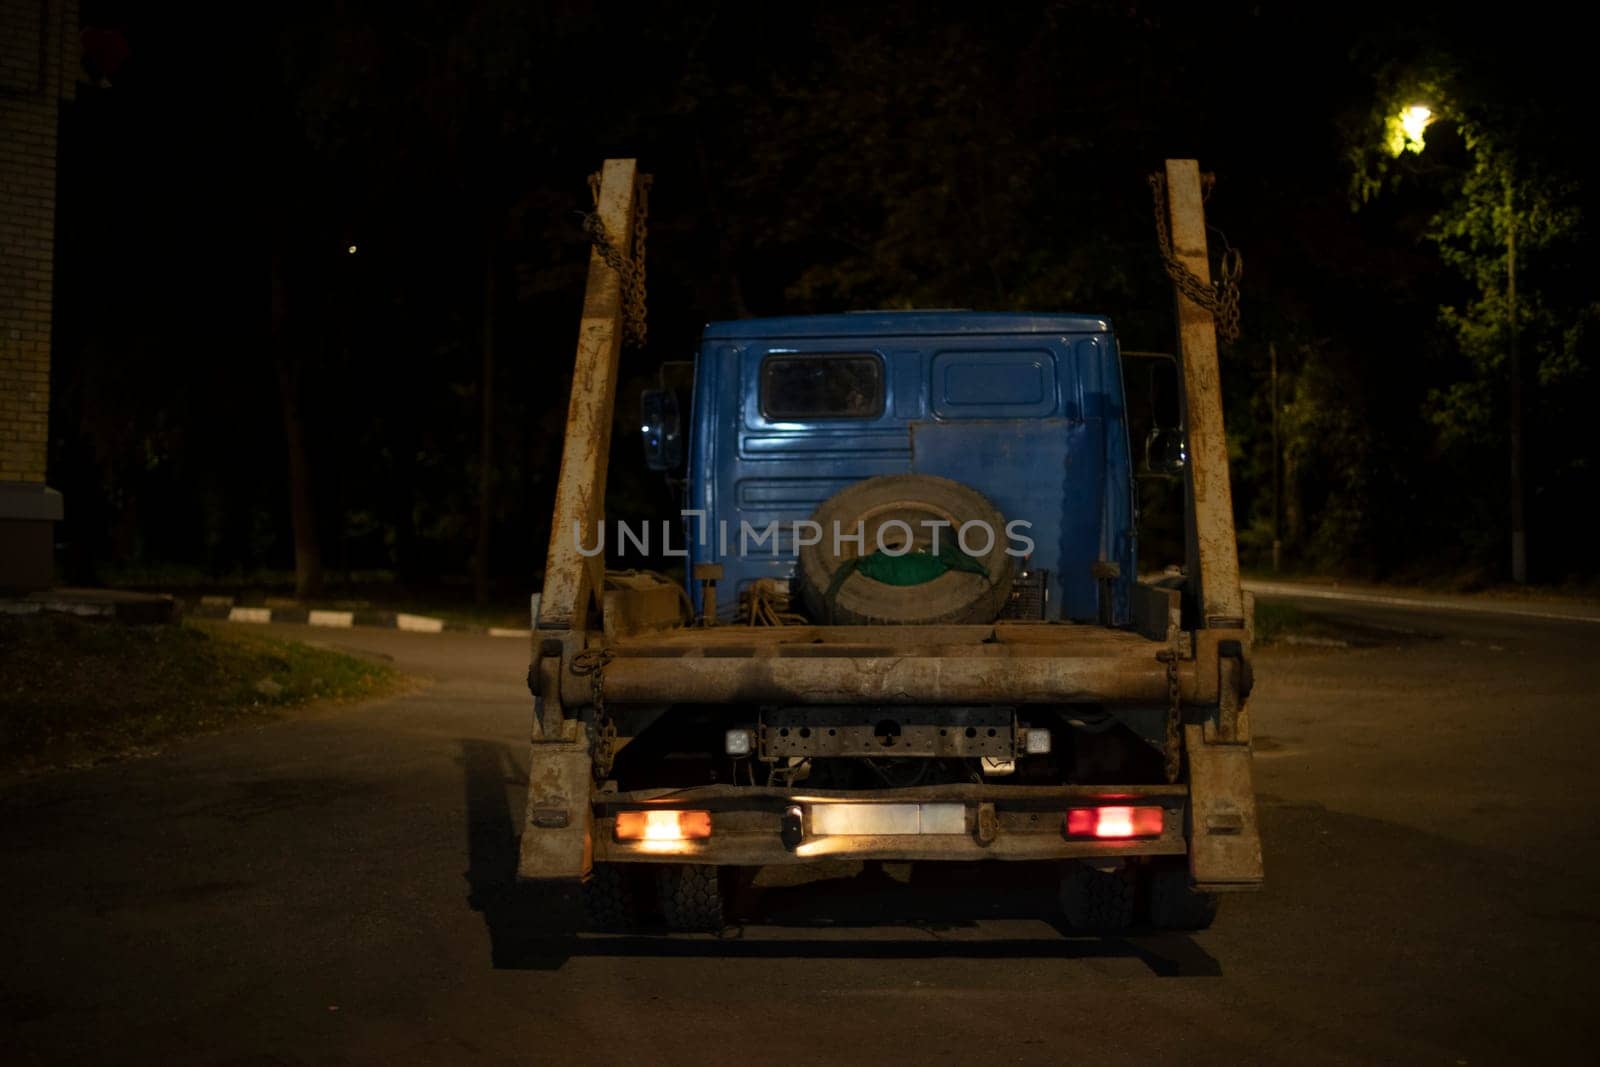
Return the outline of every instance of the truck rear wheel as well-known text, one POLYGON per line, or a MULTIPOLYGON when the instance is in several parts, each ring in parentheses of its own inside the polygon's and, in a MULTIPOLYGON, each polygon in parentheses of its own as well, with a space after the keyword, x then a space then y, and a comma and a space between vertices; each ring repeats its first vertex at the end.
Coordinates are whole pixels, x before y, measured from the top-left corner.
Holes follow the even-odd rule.
POLYGON ((802 546, 798 560, 802 594, 813 620, 825 624, 895 624, 990 623, 997 618, 1011 591, 1013 565, 1004 517, 981 493, 961 483, 932 475, 909 474, 874 477, 852 484, 822 503, 811 518, 821 529, 820 543, 802 546))
POLYGON ((1089 933, 1110 934, 1119 933, 1131 926, 1134 918, 1135 880, 1131 871, 1124 867, 1109 871, 1099 870, 1080 863, 1070 863, 1062 873, 1060 901, 1067 922, 1076 929, 1089 933))
POLYGON ((1218 904, 1216 895, 1199 892, 1191 886, 1186 864, 1179 862, 1161 862, 1152 869, 1149 880, 1149 921, 1158 928, 1195 931, 1209 928, 1216 917, 1218 904))
POLYGON ((724 926, 724 910, 719 867, 710 865, 675 864, 662 866, 659 873, 660 905, 667 927, 677 932, 719 932, 724 926))
POLYGON ((599 931, 625 931, 637 926, 640 909, 633 874, 624 864, 596 864, 583 884, 583 907, 587 928, 599 931))

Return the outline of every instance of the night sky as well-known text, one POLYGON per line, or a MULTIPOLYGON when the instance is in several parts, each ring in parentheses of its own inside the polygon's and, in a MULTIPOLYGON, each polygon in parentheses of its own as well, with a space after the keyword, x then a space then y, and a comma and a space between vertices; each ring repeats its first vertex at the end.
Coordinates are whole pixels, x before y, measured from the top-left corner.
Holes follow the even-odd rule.
MULTIPOLYGON (((466 582, 475 548, 485 334, 494 339, 490 574, 497 596, 518 597, 539 574, 585 267, 586 176, 608 155, 636 155, 651 174, 649 347, 625 353, 624 406, 664 360, 688 357, 704 321, 749 315, 924 306, 1087 311, 1111 316, 1128 348, 1172 347, 1171 292, 1156 258, 1147 175, 1167 156, 1193 156, 1218 177, 1208 221, 1244 257, 1243 338, 1223 351, 1241 554, 1262 562, 1272 525, 1266 351, 1275 345, 1284 377, 1285 555, 1295 569, 1396 578, 1450 575, 1472 585, 1506 578, 1505 368, 1493 312, 1504 265, 1472 175, 1511 176, 1530 237, 1518 266, 1529 438, 1526 468, 1532 577, 1546 583, 1594 577, 1593 553, 1564 517, 1590 488, 1597 447, 1586 429, 1595 396, 1594 184, 1577 143, 1588 123, 1582 35, 1533 4, 1487 23, 1452 7, 1214 3, 659 5, 642 12, 578 3, 351 3, 227 19, 85 0, 95 78, 63 112, 51 480, 66 496, 64 579, 248 583, 293 571, 284 410, 286 368, 306 435, 316 527, 329 583, 373 573, 421 587, 466 582), (1422 153, 1383 154, 1384 116, 1418 101, 1439 112, 1422 153), (1476 302, 1488 307, 1487 329, 1461 325, 1476 302), (1383 167, 1364 204, 1356 179, 1383 167)), ((618 438, 609 511, 621 518, 671 507, 668 488, 643 471, 633 439, 618 438)))

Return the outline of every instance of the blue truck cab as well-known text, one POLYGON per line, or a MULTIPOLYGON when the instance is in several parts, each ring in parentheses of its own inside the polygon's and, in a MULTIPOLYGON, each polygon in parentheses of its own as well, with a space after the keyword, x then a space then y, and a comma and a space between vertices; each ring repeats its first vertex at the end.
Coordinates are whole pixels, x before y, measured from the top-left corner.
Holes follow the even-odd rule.
MULTIPOLYGON (((731 620, 741 594, 760 578, 795 578, 794 526, 842 488, 874 476, 900 474, 938 475, 978 490, 1011 522, 1022 520, 1033 550, 1014 570, 1016 611, 1036 619, 1127 624, 1135 562, 1135 498, 1119 348, 1108 319, 1093 315, 942 311, 889 311, 715 322, 706 326, 696 360, 689 425, 686 539, 690 565, 715 562, 723 567, 717 614, 731 620), (751 546, 743 531, 766 529, 778 523, 778 541, 751 546)), ((698 583, 690 583, 697 612, 701 607, 698 583)))

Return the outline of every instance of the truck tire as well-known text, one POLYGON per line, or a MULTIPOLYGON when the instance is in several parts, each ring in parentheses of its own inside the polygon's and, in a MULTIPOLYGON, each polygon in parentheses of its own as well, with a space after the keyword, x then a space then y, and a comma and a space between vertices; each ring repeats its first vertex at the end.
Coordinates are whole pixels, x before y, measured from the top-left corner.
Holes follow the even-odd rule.
POLYGON ((632 871, 627 869, 627 865, 611 864, 596 864, 583 884, 583 909, 587 928, 596 931, 624 931, 636 927, 640 908, 632 871))
POLYGON ((680 932, 718 932, 724 927, 724 911, 719 868, 713 865, 674 864, 662 867, 659 873, 660 901, 663 917, 669 930, 680 932))
POLYGON ((1216 895, 1199 892, 1191 886, 1186 864, 1161 862, 1152 869, 1149 880, 1149 915, 1151 924, 1157 928, 1178 930, 1197 931, 1209 928, 1216 917, 1218 904, 1216 895))
POLYGON ((1073 928, 1087 933, 1112 934, 1123 932, 1133 924, 1135 899, 1135 878, 1125 866, 1114 871, 1103 871, 1072 862, 1062 874, 1060 901, 1066 920, 1073 928))
MULTIPOLYGON (((1002 514, 979 492, 961 483, 930 475, 910 474, 873 477, 850 485, 822 503, 811 518, 823 531, 820 544, 802 546, 799 557, 800 590, 812 619, 823 624, 889 624, 990 623, 998 617, 1011 591, 1013 564, 1002 514), (966 537, 973 548, 985 547, 981 555, 964 557, 976 565, 974 571, 952 569, 919 584, 893 585, 854 571, 856 557, 878 551, 878 528, 896 519, 913 530, 912 547, 927 552, 935 532, 923 522, 949 523, 937 531, 941 547, 957 545, 957 533, 966 523, 984 523, 993 536, 989 538, 980 527, 970 529, 966 537), (866 537, 859 553, 854 542, 834 544, 833 530, 853 538, 860 524, 866 537)), ((900 526, 891 526, 885 531, 884 544, 899 548, 900 526)))

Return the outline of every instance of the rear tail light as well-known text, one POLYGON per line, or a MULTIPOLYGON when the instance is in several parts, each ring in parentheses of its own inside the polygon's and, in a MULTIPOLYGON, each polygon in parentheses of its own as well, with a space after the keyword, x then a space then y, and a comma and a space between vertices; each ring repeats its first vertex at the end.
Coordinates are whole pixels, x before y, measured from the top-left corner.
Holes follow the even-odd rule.
POLYGON ((1068 836, 1104 839, 1120 839, 1161 836, 1164 824, 1163 809, 1155 806, 1100 806, 1102 807, 1070 809, 1066 815, 1066 831, 1068 836))
POLYGON ((710 811, 648 810, 619 812, 616 817, 614 835, 617 841, 676 841, 708 838, 711 834, 710 811))

